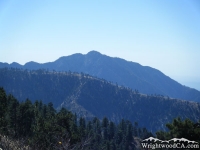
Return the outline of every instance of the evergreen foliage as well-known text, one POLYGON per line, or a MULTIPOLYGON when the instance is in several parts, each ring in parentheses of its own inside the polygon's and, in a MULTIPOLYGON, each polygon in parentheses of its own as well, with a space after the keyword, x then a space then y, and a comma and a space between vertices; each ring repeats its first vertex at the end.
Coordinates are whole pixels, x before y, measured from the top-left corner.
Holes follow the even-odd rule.
MULTIPOLYGON (((123 85, 132 89, 139 89, 136 92, 140 91, 141 93, 150 94, 157 93, 155 94, 163 95, 180 99, 189 100, 200 102, 200 92, 192 88, 187 87, 180 84, 164 74, 158 70, 147 66, 142 66, 137 63, 128 61, 118 58, 113 58, 102 54, 96 51, 92 51, 85 55, 79 54, 72 54, 74 55, 60 57, 60 58, 53 62, 49 62, 41 64, 36 62, 27 62, 24 66, 16 63, 9 64, 0 62, 0 68, 9 67, 25 69, 32 70, 42 69, 47 69, 54 72, 65 71, 69 71, 81 73, 82 77, 86 73, 95 76, 99 78, 103 78, 108 81, 113 81, 111 82, 116 83, 119 85, 123 85)), ((44 84, 48 84, 44 79, 44 84)), ((44 98, 40 97, 43 101, 44 103, 44 98)))
MULTIPOLYGON (((102 121, 104 116, 115 123, 119 123, 122 119, 129 120, 133 123, 136 121, 140 123, 140 126, 144 126, 149 130, 154 133, 159 130, 163 130, 167 129, 163 125, 171 121, 176 117, 181 116, 181 119, 189 118, 194 121, 198 121, 200 112, 200 103, 174 99, 160 95, 147 95, 139 93, 137 89, 133 90, 127 87, 117 85, 108 81, 94 77, 84 73, 78 74, 70 71, 66 72, 50 71, 42 69, 38 70, 27 70, 12 68, 2 68, 0 71, 0 86, 4 87, 7 93, 10 93, 16 97, 19 101, 25 100, 26 98, 30 99, 34 104, 36 100, 42 99, 43 105, 38 100, 38 110, 41 111, 41 117, 46 117, 51 116, 52 111, 47 112, 53 108, 64 107, 77 115, 79 119, 82 115, 86 120, 97 116, 102 121)), ((2 101, 2 106, 7 104, 2 101)), ((77 125, 80 123, 77 120, 77 125)), ((140 131, 137 135, 140 136, 140 131)), ((35 113, 38 112, 34 109, 35 113)), ((134 130, 133 133, 137 134, 134 130)))
POLYGON ((166 128, 167 127, 169 131, 166 132, 160 131, 156 133, 157 137, 162 140, 169 140, 173 138, 185 138, 192 141, 196 141, 196 142, 200 143, 200 121, 196 123, 188 119, 182 120, 179 118, 175 118, 172 123, 170 123, 166 124, 166 128))
MULTIPOLYGON (((139 132, 140 128, 137 126, 133 125, 130 121, 122 119, 119 124, 115 124, 114 122, 110 121, 105 116, 102 121, 95 117, 91 121, 87 121, 84 117, 77 118, 76 114, 73 114, 69 111, 62 107, 57 113, 54 108, 52 103, 45 104, 41 101, 35 101, 33 104, 28 98, 24 102, 20 102, 11 95, 6 95, 4 88, 0 88, 0 102, 1 112, 0 136, 7 137, 15 141, 23 141, 23 145, 28 145, 29 149, 46 149, 50 150, 63 149, 75 149, 77 150, 82 149, 99 150, 97 149, 112 150, 123 150, 136 149, 134 137, 138 135, 133 133, 139 132)), ((146 130, 142 130, 141 134, 140 132, 141 137, 148 137, 153 135, 146 130)), ((6 143, 0 139, 0 147, 6 148, 6 143)))

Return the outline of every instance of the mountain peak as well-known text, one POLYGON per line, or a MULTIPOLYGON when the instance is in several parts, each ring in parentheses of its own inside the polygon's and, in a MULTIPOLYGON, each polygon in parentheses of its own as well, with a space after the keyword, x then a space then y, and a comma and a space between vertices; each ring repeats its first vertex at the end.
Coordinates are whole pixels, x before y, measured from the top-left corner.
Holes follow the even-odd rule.
POLYGON ((94 55, 92 56, 102 55, 100 52, 93 50, 89 52, 88 51, 87 55, 94 55))
POLYGON ((20 68, 21 67, 19 63, 15 62, 13 62, 9 65, 13 65, 12 66, 17 68, 18 66, 20 68))
POLYGON ((145 67, 137 63, 125 61, 124 59, 111 57, 94 50, 93 50, 85 54, 78 53, 68 56, 64 56, 53 62, 41 64, 34 62, 29 62, 22 66, 16 65, 18 64, 13 64, 9 65, 9 64, 0 63, 0 68, 7 67, 22 68, 32 70, 46 68, 50 70, 63 71, 69 71, 89 74, 106 80, 111 81, 120 85, 123 85, 130 88, 139 90, 141 93, 148 94, 154 94, 154 93, 166 96, 182 99, 195 101, 200 102, 200 92, 194 89, 191 89, 183 86, 177 82, 173 80, 159 71, 150 67, 145 67))

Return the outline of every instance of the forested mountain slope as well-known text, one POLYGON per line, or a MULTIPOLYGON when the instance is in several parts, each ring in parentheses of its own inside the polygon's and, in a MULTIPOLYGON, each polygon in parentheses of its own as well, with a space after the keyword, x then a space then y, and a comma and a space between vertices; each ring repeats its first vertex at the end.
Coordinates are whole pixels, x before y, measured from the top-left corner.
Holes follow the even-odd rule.
POLYGON ((44 103, 52 102, 57 108, 64 107, 80 116, 91 118, 95 116, 101 119, 106 116, 111 120, 118 123, 122 119, 127 119, 133 122, 137 122, 141 125, 152 131, 156 131, 160 129, 163 129, 166 123, 171 121, 178 116, 182 118, 189 118, 194 121, 198 121, 200 112, 200 104, 196 102, 174 99, 162 96, 152 96, 138 93, 138 91, 133 91, 132 89, 123 87, 98 78, 83 74, 79 74, 68 72, 51 72, 43 70, 30 71, 17 69, 0 69, 0 84, 7 92, 13 94, 18 99, 23 101, 27 98, 34 100, 43 100, 44 103))
POLYGON ((33 69, 39 69, 43 68, 51 70, 62 71, 69 71, 88 74, 111 81, 130 88, 139 90, 141 93, 150 94, 159 94, 175 98, 188 100, 200 102, 200 92, 196 90, 182 85, 175 81, 158 70, 153 68, 141 65, 137 63, 128 61, 118 58, 114 58, 104 55, 100 54, 100 52, 92 51, 85 55, 80 54, 76 54, 68 56, 60 57, 57 61, 41 64, 34 62, 29 62, 24 65, 21 65, 17 63, 8 64, 6 63, 0 63, 0 68, 5 67, 10 67, 28 69, 32 70, 33 69))
POLYGON ((146 128, 140 128, 137 123, 132 124, 130 121, 122 119, 118 124, 108 120, 105 116, 101 121, 96 117, 89 121, 86 121, 84 117, 77 118, 77 116, 73 114, 64 108, 63 108, 58 111, 54 110, 52 103, 45 104, 41 101, 35 101, 33 104, 29 99, 23 102, 19 102, 12 94, 6 95, 5 90, 0 86, 0 149, 3 150, 46 150, 106 150, 125 150, 129 149, 132 150, 136 150, 141 149, 140 139, 144 139, 153 136, 146 128))

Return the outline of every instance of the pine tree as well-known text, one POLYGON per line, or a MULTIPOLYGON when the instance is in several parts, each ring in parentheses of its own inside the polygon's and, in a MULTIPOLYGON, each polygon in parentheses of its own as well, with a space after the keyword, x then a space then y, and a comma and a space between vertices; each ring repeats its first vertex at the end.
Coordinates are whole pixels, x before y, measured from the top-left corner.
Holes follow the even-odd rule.
POLYGON ((2 133, 6 133, 7 131, 7 127, 6 129, 7 125, 6 114, 8 105, 7 98, 5 90, 1 87, 0 88, 0 130, 2 133))
POLYGON ((10 130, 10 134, 14 136, 15 138, 17 134, 17 111, 19 106, 19 102, 11 95, 9 95, 8 98, 8 103, 9 101, 8 106, 8 127, 10 130))
POLYGON ((27 99, 26 101, 20 104, 17 110, 17 125, 18 135, 19 137, 24 136, 31 135, 32 133, 31 134, 32 128, 32 124, 34 120, 33 121, 34 115, 34 113, 31 101, 27 99))
POLYGON ((102 126, 101 124, 102 130, 102 135, 104 140, 108 140, 109 136, 108 138, 108 130, 109 122, 107 118, 105 116, 102 121, 102 126))
POLYGON ((81 137, 85 137, 86 133, 86 125, 85 118, 81 117, 79 120, 79 133, 81 137))
POLYGON ((112 140, 114 138, 115 134, 116 130, 115 132, 116 129, 114 128, 116 128, 114 123, 111 121, 109 124, 109 125, 108 129, 109 127, 108 132, 109 136, 109 140, 112 140))
POLYGON ((169 130, 170 131, 166 132, 160 131, 156 133, 157 137, 158 138, 168 140, 175 137, 178 138, 182 138, 182 137, 193 141, 200 142, 199 136, 200 134, 200 122, 198 123, 195 123, 188 119, 183 120, 183 121, 179 118, 175 118, 172 123, 167 123, 166 126, 169 130), (199 124, 199 127, 198 125, 199 124))

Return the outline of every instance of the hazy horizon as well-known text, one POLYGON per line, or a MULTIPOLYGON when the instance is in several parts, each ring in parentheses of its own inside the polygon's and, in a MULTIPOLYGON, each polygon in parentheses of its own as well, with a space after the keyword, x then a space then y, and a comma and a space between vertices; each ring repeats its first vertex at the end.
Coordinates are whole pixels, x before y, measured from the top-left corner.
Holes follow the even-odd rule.
POLYGON ((158 1, 154 0, 150 1, 145 0, 139 1, 133 0, 123 1, 92 1, 88 0, 84 1, 63 1, 65 0, 57 1, 47 0, 41 1, 37 0, 33 1, 24 1, 4 0, 0 2, 0 62, 5 62, 9 63, 16 62, 22 64, 31 61, 42 63, 54 61, 62 56, 67 56, 76 53, 80 53, 85 54, 92 50, 95 50, 103 54, 113 57, 118 57, 129 61, 136 62, 144 66, 149 66, 159 70, 166 75, 184 85, 200 90, 200 65, 199 61, 200 53, 200 47, 199 43, 200 35, 200 2, 197 0, 186 0, 178 1, 168 0, 158 1))
MULTIPOLYGON (((187 79, 183 79, 179 81, 175 80, 178 82, 181 84, 191 88, 195 88, 195 89, 200 91, 200 85, 199 87, 200 83, 200 82, 196 82, 191 80, 188 81, 187 79), (191 85, 193 86, 188 86, 191 85)), ((42 63, 38 62, 37 63, 43 64, 44 63, 53 62, 57 60, 56 58, 56 60, 45 62, 42 63)), ((24 64, 22 64, 18 63, 21 65, 25 65, 27 63, 32 61, 29 61, 24 64)), ((13 62, 11 63, 8 64, 17 63, 19 62, 13 62)), ((116 57, 114 58, 118 58, 122 59, 124 58, 116 57)), ((173 79, 174 80, 176 79, 173 78, 169 76, 169 77, 173 79)), ((90 50, 93 51, 97 51, 95 50, 90 50)), ((78 53, 74 53, 74 54, 78 54, 78 53)), ((154 67, 148 66, 152 68, 154 67)), ((85 55, 87 54, 82 54, 84 55, 85 55)), ((59 56, 58 60, 60 58, 59 56)), ((168 76, 169 75, 165 74, 166 75, 168 76)), ((80 54, 81 54, 83 53, 79 53, 80 54)), ((102 55, 104 55, 103 53, 102 55)), ((69 54, 68 56, 70 56, 69 54)), ((61 57, 63 57, 62 55, 61 57)), ((127 59, 126 61, 128 61, 127 59)), ((132 60, 131 62, 133 62, 132 60)), ((137 63, 136 61, 135 63, 137 63)), ((154 69, 156 69, 155 67, 154 69)))

